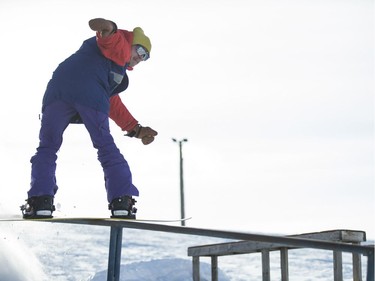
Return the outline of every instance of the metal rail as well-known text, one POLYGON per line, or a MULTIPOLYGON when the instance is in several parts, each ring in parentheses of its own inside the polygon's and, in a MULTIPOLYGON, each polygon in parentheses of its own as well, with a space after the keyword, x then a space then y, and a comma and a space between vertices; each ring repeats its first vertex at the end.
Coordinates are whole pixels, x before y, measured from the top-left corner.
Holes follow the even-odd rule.
MULTIPOLYGON (((208 229, 167 225, 165 224, 127 220, 93 219, 86 219, 54 219, 47 222, 59 223, 80 224, 103 226, 111 227, 108 267, 108 281, 118 281, 120 276, 120 265, 123 228, 137 229, 153 231, 165 232, 183 234, 201 236, 205 236, 237 240, 243 240, 263 242, 273 243, 287 247, 313 248, 318 249, 338 251, 361 254, 367 257, 367 281, 374 281, 374 245, 354 245, 338 242, 323 241, 314 239, 258 234, 208 229)), ((39 220, 43 222, 48 220, 39 220)))

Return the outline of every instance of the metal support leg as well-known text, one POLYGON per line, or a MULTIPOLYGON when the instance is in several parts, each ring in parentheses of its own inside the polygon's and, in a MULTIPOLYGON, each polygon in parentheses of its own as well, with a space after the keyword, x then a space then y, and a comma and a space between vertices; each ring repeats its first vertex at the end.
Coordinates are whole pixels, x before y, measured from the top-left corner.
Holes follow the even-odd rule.
POLYGON ((218 281, 218 257, 216 256, 211 256, 211 280, 214 281, 218 281))
POLYGON ((284 281, 289 281, 289 274, 288 257, 288 248, 281 248, 280 251, 280 255, 281 273, 281 280, 284 281))
POLYGON ((352 254, 353 272, 353 281, 362 281, 362 264, 361 255, 359 254, 354 253, 352 254))
POLYGON ((262 261, 262 274, 263 278, 261 279, 264 281, 269 281, 271 280, 270 273, 270 254, 269 250, 263 250, 261 251, 262 261))
POLYGON ((119 281, 120 275, 121 252, 122 246, 122 234, 123 230, 122 227, 112 226, 111 225, 110 236, 109 253, 108 266, 107 277, 107 281, 119 281))
POLYGON ((333 251, 333 255, 334 271, 334 281, 343 281, 343 277, 342 262, 342 252, 338 251, 333 251))
POLYGON ((192 260, 193 266, 193 281, 199 281, 200 279, 200 260, 199 256, 193 256, 192 260))
POLYGON ((372 251, 372 252, 368 254, 367 265, 367 281, 374 281, 374 251, 372 251))

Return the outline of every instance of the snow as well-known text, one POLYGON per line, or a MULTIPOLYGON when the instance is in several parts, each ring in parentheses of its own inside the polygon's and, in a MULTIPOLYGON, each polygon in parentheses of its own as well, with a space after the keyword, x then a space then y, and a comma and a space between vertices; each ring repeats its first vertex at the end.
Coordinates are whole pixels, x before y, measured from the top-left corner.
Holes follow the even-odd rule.
POLYGON ((7 232, 4 227, 1 227, 0 251, 0 280, 9 281, 25 281, 23 280, 34 281, 43 280, 47 278, 43 271, 41 264, 33 252, 29 250, 27 246, 18 239, 18 237, 7 232), (22 264, 23 270, 20 270, 20 264, 22 264))
MULTIPOLYGON (((109 236, 109 227, 99 226, 59 224, 24 221, 16 222, 0 222, 0 231, 1 235, 0 246, 0 280, 11 281, 41 281, 45 280, 64 281, 102 281, 107 280, 107 271, 109 236)), ((177 281, 192 280, 192 258, 187 256, 187 247, 229 241, 224 239, 130 229, 124 229, 120 281, 155 281, 159 280, 168 281, 177 281)), ((311 280, 333 280, 332 252, 327 251, 307 249, 289 251, 290 280, 306 281, 311 280)), ((219 281, 230 281, 262 280, 261 255, 255 254, 219 257, 219 281)), ((280 276, 279 252, 271 252, 271 273, 272 279, 280 276)), ((201 274, 201 280, 211 280, 210 265, 210 258, 201 258, 200 270, 201 274)), ((351 255, 343 253, 343 268, 344 280, 351 280, 352 276, 351 261, 351 255)), ((363 258, 363 272, 365 273, 366 259, 363 258)))
MULTIPOLYGON (((168 259, 153 260, 146 262, 141 262, 133 263, 129 265, 123 265, 121 268, 121 272, 127 273, 121 276, 121 280, 126 281, 139 281, 141 275, 141 280, 144 281, 165 280, 172 281, 192 281, 191 261, 184 259, 172 258, 168 259)), ((201 273, 202 277, 202 281, 210 280, 210 264, 204 263, 200 268, 201 273)), ((107 280, 107 271, 102 271, 97 274, 90 280, 95 281, 102 281, 107 280)), ((230 279, 222 274, 218 277, 224 281, 229 281, 230 279)))

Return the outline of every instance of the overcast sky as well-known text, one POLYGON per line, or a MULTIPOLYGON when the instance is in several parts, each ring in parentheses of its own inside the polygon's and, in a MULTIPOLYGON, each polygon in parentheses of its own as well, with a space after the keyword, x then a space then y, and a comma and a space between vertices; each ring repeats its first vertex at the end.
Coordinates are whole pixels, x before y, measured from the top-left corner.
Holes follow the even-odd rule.
MULTIPOLYGON (((136 26, 141 26, 152 41, 151 59, 139 65, 129 74, 130 86, 120 97, 143 126, 150 126, 160 133, 153 145, 143 146, 140 141, 124 137, 119 128, 112 124, 112 131, 118 145, 131 167, 135 184, 140 190, 138 218, 179 218, 179 170, 178 147, 170 138, 189 138, 183 147, 186 215, 194 217, 186 224, 191 226, 271 233, 297 233, 342 228, 365 230, 371 238, 375 237, 374 182, 374 1, 327 0, 323 1, 291 0, 219 0, 108 1, 2 0, 0 4, 0 21, 2 28, 1 66, 2 122, 1 154, 3 184, 0 189, 0 205, 12 214, 17 213, 29 187, 30 160, 38 143, 39 115, 44 91, 53 71, 60 62, 79 48, 83 40, 95 35, 86 24, 91 18, 102 17, 115 21, 120 28, 132 30, 136 26)), ((60 189, 54 200, 60 208, 56 215, 108 216, 102 171, 84 126, 74 125, 67 129, 59 156, 57 177, 60 189)))

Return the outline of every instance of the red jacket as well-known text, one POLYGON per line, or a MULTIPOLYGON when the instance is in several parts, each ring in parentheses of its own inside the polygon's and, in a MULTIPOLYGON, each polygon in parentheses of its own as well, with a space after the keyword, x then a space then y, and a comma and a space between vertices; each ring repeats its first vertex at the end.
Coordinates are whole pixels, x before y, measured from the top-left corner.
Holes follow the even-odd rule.
POLYGON ((131 132, 138 123, 138 122, 131 114, 126 107, 122 102, 118 94, 110 98, 110 106, 109 117, 124 131, 131 132))
MULTIPOLYGON (((102 39, 97 32, 97 43, 99 48, 104 56, 119 65, 126 65, 130 60, 131 56, 131 52, 133 37, 133 32, 128 31, 119 29, 116 33, 102 39)), ((109 117, 124 131, 131 131, 139 123, 132 115, 128 110, 121 100, 118 94, 110 97, 110 106, 109 117)), ((132 70, 130 67, 128 70, 132 70)))

